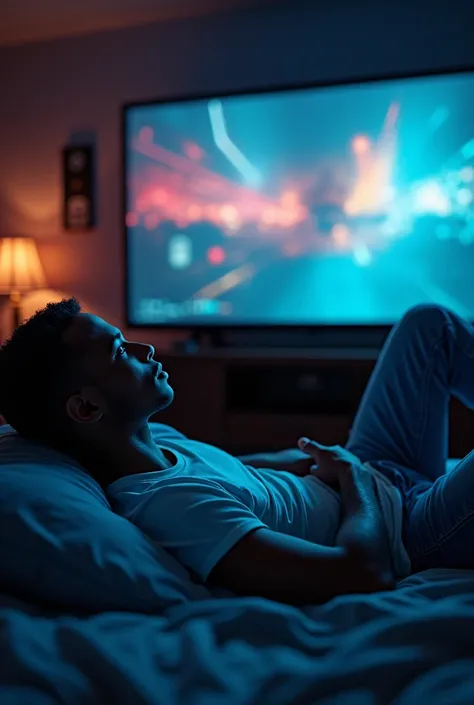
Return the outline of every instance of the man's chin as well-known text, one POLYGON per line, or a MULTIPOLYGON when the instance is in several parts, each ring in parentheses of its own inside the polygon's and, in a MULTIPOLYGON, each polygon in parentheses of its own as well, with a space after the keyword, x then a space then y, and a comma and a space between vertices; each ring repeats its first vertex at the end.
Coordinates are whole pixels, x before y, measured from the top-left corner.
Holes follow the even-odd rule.
POLYGON ((174 398, 174 391, 172 387, 166 382, 160 390, 160 394, 157 403, 157 408, 154 410, 157 412, 162 410, 169 406, 172 402, 174 398))

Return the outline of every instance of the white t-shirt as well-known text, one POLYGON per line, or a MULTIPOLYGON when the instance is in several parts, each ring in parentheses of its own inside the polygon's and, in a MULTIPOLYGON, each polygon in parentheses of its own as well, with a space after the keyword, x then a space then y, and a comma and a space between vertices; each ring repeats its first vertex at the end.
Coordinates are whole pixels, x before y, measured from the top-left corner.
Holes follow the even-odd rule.
MULTIPOLYGON (((181 437, 167 438, 159 438, 159 447, 173 453, 178 461, 173 467, 159 471, 122 477, 109 486, 107 492, 114 510, 135 524, 152 539, 158 542, 204 582, 218 562, 249 532, 263 527, 325 546, 333 546, 340 523, 340 503, 338 494, 312 475, 301 478, 286 472, 252 468, 219 448, 181 437)), ((402 507, 399 491, 376 470, 370 470, 376 478, 380 504, 389 532, 395 569, 400 578, 410 573, 410 563, 401 539, 402 507)))

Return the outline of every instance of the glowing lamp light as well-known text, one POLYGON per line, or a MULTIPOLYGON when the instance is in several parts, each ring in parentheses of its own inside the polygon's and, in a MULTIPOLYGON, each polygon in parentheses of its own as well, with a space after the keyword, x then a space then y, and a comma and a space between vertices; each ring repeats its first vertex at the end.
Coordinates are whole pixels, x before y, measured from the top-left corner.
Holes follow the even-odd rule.
POLYGON ((0 240, 0 294, 9 294, 12 308, 14 329, 21 324, 21 295, 27 292, 45 287, 45 277, 37 249, 36 243, 33 238, 21 237, 8 237, 0 240))
POLYGON ((222 247, 218 246, 214 246, 208 249, 207 254, 208 261, 212 264, 217 266, 222 264, 225 260, 225 253, 222 247))

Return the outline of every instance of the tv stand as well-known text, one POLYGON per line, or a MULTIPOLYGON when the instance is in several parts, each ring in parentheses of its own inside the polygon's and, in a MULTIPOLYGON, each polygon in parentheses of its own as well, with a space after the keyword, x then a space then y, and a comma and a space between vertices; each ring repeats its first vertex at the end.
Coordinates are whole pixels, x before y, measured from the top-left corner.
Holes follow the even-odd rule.
POLYGON ((266 350, 269 355, 281 350, 285 355, 290 349, 308 352, 319 350, 336 350, 359 351, 359 356, 365 350, 370 357, 373 351, 381 349, 390 330, 389 326, 377 327, 323 326, 319 327, 297 328, 268 327, 230 328, 213 327, 194 330, 185 341, 179 341, 175 346, 175 352, 179 354, 194 354, 201 352, 224 350, 243 351, 266 350))
MULTIPOLYGON (((313 437, 325 444, 343 444, 347 439, 357 408, 378 356, 378 349, 322 348, 316 349, 212 348, 204 342, 192 350, 176 350, 160 357, 175 392, 175 399, 172 405, 153 419, 171 425, 192 438, 217 445, 235 454, 241 454, 292 447, 301 435, 313 437)), ((454 399, 451 408, 450 456, 459 458, 471 451, 474 434, 474 414, 454 399)))

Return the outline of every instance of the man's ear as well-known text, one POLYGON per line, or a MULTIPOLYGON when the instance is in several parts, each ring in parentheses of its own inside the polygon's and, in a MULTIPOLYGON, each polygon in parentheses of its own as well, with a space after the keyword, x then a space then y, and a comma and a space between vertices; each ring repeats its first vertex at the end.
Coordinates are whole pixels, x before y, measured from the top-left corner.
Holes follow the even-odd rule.
POLYGON ((88 424, 95 423, 101 420, 104 414, 104 411, 98 399, 94 399, 94 395, 84 394, 75 394, 68 398, 66 405, 66 412, 69 418, 77 423, 88 424))

